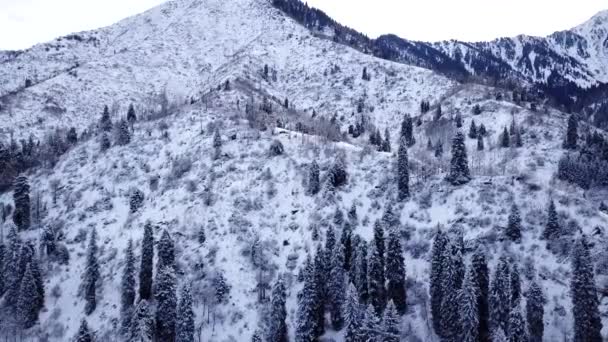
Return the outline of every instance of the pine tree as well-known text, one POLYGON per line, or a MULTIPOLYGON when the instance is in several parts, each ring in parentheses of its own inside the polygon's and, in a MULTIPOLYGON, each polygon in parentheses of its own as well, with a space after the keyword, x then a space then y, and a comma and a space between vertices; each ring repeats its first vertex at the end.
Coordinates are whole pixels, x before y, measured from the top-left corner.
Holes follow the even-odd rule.
POLYGON ((117 130, 117 144, 120 145, 126 145, 130 143, 131 139, 131 134, 129 128, 129 126, 126 120, 122 119, 118 125, 117 130))
POLYGON ((38 301, 38 290, 37 285, 32 273, 31 264, 28 263, 24 274, 21 281, 18 299, 17 303, 16 312, 20 325, 24 329, 28 329, 35 325, 38 319, 39 306, 38 301))
POLYGON ((364 242, 362 242, 357 252, 356 257, 356 268, 355 272, 354 283, 358 293, 359 297, 359 302, 363 304, 367 304, 369 296, 368 291, 368 285, 367 280, 368 276, 367 267, 367 244, 364 242))
POLYGON ((330 261, 326 261, 326 256, 319 245, 315 256, 313 269, 314 283, 315 295, 314 293, 315 315, 316 322, 314 326, 316 330, 315 337, 321 336, 325 331, 325 310, 328 302, 327 297, 327 290, 326 286, 327 276, 329 272, 330 261))
POLYGON ((30 262, 30 266, 36 289, 36 294, 34 299, 35 305, 37 312, 43 309, 45 304, 45 293, 44 284, 39 264, 38 259, 34 254, 30 262))
POLYGON ((4 266, 4 273, 6 274, 5 287, 5 299, 7 306, 11 307, 17 304, 21 281, 24 272, 19 268, 20 262, 20 257, 22 249, 22 242, 17 234, 16 227, 12 225, 8 235, 8 240, 9 242, 6 259, 4 266))
POLYGON ((83 319, 80 326, 77 334, 75 338, 75 342, 94 342, 93 335, 90 331, 86 320, 84 319, 83 319))
POLYGON ((335 160, 331 167, 329 171, 328 178, 329 183, 336 189, 346 184, 348 178, 348 174, 346 170, 346 162, 343 155, 339 155, 335 160))
POLYGON ((133 315, 131 319, 131 323, 129 335, 126 342, 152 342, 154 334, 154 321, 151 314, 148 301, 143 299, 138 302, 133 311, 133 315))
POLYGON ((109 137, 107 133, 103 132, 100 139, 100 148, 103 152, 111 147, 111 142, 109 137))
POLYGON ((433 244, 431 259, 430 286, 431 312, 433 323, 433 327, 436 333, 440 335, 442 322, 441 311, 441 303, 443 302, 444 292, 442 282, 444 275, 445 252, 447 248, 448 242, 447 235, 440 229, 435 236, 433 244))
POLYGON ((392 231, 389 235, 386 262, 387 294, 387 299, 393 303, 397 311, 401 316, 406 312, 406 286, 405 277, 406 273, 402 248, 399 238, 396 232, 392 231))
POLYGON ((528 290, 526 304, 526 317, 528 325, 529 342, 543 342, 544 326, 544 296, 541 288, 536 281, 533 281, 528 290))
POLYGON ((409 197, 409 170, 408 153, 405 139, 401 138, 399 142, 399 146, 397 160, 397 164, 398 196, 399 200, 403 201, 409 197))
POLYGON ((511 306, 515 306, 520 304, 521 296, 521 280, 518 265, 513 261, 511 261, 512 266, 510 270, 510 278, 511 300, 511 306))
POLYGON ((483 123, 479 126, 478 131, 478 136, 486 137, 485 136, 487 135, 487 131, 485 126, 483 123))
POLYGON ((483 136, 480 134, 478 134, 477 141, 477 150, 480 151, 484 150, 485 147, 484 146, 483 136))
POLYGON ((314 195, 318 193, 320 190, 320 182, 319 177, 320 175, 319 166, 316 161, 317 160, 313 160, 309 168, 308 179, 308 187, 307 191, 310 195, 314 195))
POLYGON ((509 316, 509 323, 508 338, 509 342, 528 342, 528 338, 525 323, 521 311, 520 306, 516 304, 512 309, 509 316))
POLYGON ((195 329, 195 318, 192 303, 193 302, 190 285, 184 284, 180 292, 180 296, 177 308, 176 333, 176 337, 175 342, 189 342, 194 341, 195 329))
POLYGON ((155 280, 154 293, 157 304, 156 315, 156 330, 157 338, 161 341, 174 341, 176 334, 176 309, 177 305, 176 290, 176 277, 174 267, 166 266, 159 269, 155 280))
POLYGON ((400 328, 399 330, 400 322, 400 318, 394 303, 390 300, 389 302, 383 316, 382 325, 384 337, 382 341, 385 342, 400 342, 400 328))
POLYGON ((133 245, 132 240, 129 240, 126 251, 125 264, 123 271, 121 283, 121 311, 122 329, 123 333, 128 333, 130 330, 131 317, 136 293, 135 292, 135 258, 133 252, 133 245))
POLYGON ((343 269, 348 272, 351 268, 353 261, 353 250, 352 231, 351 220, 345 222, 342 229, 341 236, 340 240, 344 251, 344 256, 343 269))
POLYGON ((475 267, 472 265, 466 274, 463 286, 459 293, 460 321, 461 330, 460 341, 465 342, 476 342, 481 340, 480 334, 480 316, 478 310, 478 296, 479 298, 478 278, 475 267))
POLYGON ((486 257, 485 253, 481 246, 478 246, 473 254, 471 259, 472 273, 474 273, 476 277, 475 285, 477 290, 477 310, 479 318, 479 330, 478 335, 480 342, 489 342, 490 338, 489 321, 489 274, 486 257))
POLYGON ((408 113, 408 115, 405 115, 401 125, 400 138, 400 142, 402 140, 401 139, 405 139, 406 146, 409 147, 415 145, 416 141, 413 132, 413 122, 411 117, 408 113))
POLYGON ((139 275, 139 297, 146 300, 151 299, 152 294, 153 272, 154 241, 152 225, 149 222, 144 227, 144 234, 142 244, 142 248, 141 261, 139 275))
POLYGON ((273 289, 272 294, 271 309, 269 326, 268 328, 267 341, 288 342, 288 333, 286 320, 287 318, 287 313, 285 305, 286 303, 286 290, 282 279, 279 277, 273 289))
MULTIPOLYGON (((374 224, 374 232, 373 243, 375 247, 378 254, 379 261, 381 265, 381 269, 384 270, 385 264, 385 249, 386 251, 385 242, 384 227, 382 223, 377 219, 374 224)), ((369 272, 369 267, 368 270, 369 272)))
POLYGON ((463 125, 462 115, 459 112, 455 117, 455 122, 456 128, 461 128, 463 125))
POLYGON ((500 328, 504 331, 508 331, 508 327, 509 315, 511 307, 511 298, 510 279, 508 259, 503 256, 499 259, 491 286, 491 290, 489 302, 490 312, 490 321, 492 329, 495 331, 500 328))
POLYGON ((398 230, 400 229, 401 223, 398 215, 394 213, 393 206, 392 202, 389 201, 386 206, 381 220, 382 224, 385 229, 392 230, 398 230))
POLYGON ((100 129, 105 132, 109 132, 112 128, 112 124, 111 120, 108 105, 104 106, 104 107, 100 122, 100 129))
POLYGON ((348 287, 342 313, 345 323, 344 342, 363 342, 360 337, 361 335, 361 324, 362 316, 361 307, 358 298, 359 296, 355 287, 351 282, 348 287))
POLYGON ((599 300, 597 296, 597 289, 595 283, 593 265, 587 243, 584 236, 576 240, 572 254, 572 274, 570 290, 573 306, 572 310, 574 318, 574 342, 598 342, 602 341, 601 331, 602 325, 599 309, 599 300))
POLYGON ((70 145, 74 145, 77 143, 78 139, 78 136, 75 127, 71 127, 68 132, 66 136, 66 140, 70 145))
POLYGON ((500 146, 503 148, 508 148, 510 145, 510 137, 506 127, 504 127, 503 132, 501 135, 500 142, 500 146))
POLYGON ((460 325, 459 300, 459 291, 462 285, 462 281, 459 274, 459 264, 462 257, 460 254, 455 254, 455 241, 449 241, 445 253, 444 258, 442 285, 444 295, 443 296, 440 309, 441 315, 441 322, 439 332, 440 336, 451 341, 456 341, 462 329, 460 325))
POLYGON ((354 202, 350 208, 347 214, 347 216, 351 224, 356 227, 358 224, 358 220, 357 207, 354 202))
POLYGON ((343 327, 344 321, 342 314, 342 310, 344 303, 345 279, 344 262, 344 249, 342 244, 336 244, 333 252, 331 256, 331 268, 329 274, 329 280, 327 286, 328 304, 333 330, 339 330, 343 327))
POLYGON ((381 332, 382 328, 380 319, 371 303, 366 308, 363 318, 360 337, 362 341, 368 342, 372 342, 381 341, 381 332))
POLYGON ((578 122, 575 114, 571 114, 568 120, 566 133, 563 144, 563 148, 566 149, 574 150, 577 148, 578 140, 578 122))
POLYGON ((30 228, 31 221, 30 206, 30 188, 28 180, 25 176, 20 176, 15 179, 14 185, 14 190, 13 195, 14 203, 13 220, 15 224, 20 231, 26 230, 30 228))
POLYGON ((514 203, 511 208, 511 211, 508 217, 508 222, 505 234, 508 239, 514 242, 521 242, 522 233, 521 232, 522 228, 521 227, 521 219, 518 207, 514 203))
POLYGON ((547 217, 547 221, 542 237, 547 240, 552 240, 559 237, 561 234, 561 228, 559 224, 557 211, 553 200, 551 200, 548 207, 547 212, 548 212, 547 217))
POLYGON ((302 289, 298 294, 298 301, 295 340, 298 342, 315 342, 320 335, 319 333, 318 320, 318 302, 317 304, 319 290, 317 289, 316 276, 314 266, 310 267, 312 268, 304 273, 304 285, 302 289))
POLYGON ((213 141, 213 147, 217 149, 221 148, 222 144, 221 136, 219 130, 219 128, 216 128, 214 132, 213 141))
POLYGON ((133 104, 131 103, 129 106, 127 114, 127 121, 132 125, 137 119, 134 108, 133 104))
POLYGON ((382 142, 382 151, 385 152, 391 152, 390 134, 388 128, 386 128, 385 131, 385 136, 383 141, 382 142))
POLYGON ((385 277, 383 264, 381 254, 378 250, 378 245, 373 243, 368 258, 368 283, 369 301, 376 311, 376 314, 380 315, 383 311, 386 305, 386 300, 385 277))
POLYGON ((175 250, 174 243, 168 231, 164 230, 158 244, 158 249, 157 253, 158 255, 157 274, 161 270, 166 267, 170 267, 174 270, 176 266, 175 263, 175 250))
POLYGON ((460 185, 468 183, 471 179, 468 163, 467 151, 466 150, 464 135, 459 130, 453 139, 452 146, 452 156, 451 163, 450 172, 447 179, 452 185, 460 185))
POLYGON ((86 302, 85 309, 85 314, 90 315, 95 310, 97 302, 96 299, 96 291, 100 275, 99 266, 97 256, 97 233, 95 228, 91 232, 89 243, 87 250, 86 267, 82 285, 86 302))
POLYGON ((338 207, 336 207, 333 218, 333 223, 337 226, 335 227, 341 228, 344 223, 344 214, 342 210, 338 207))
POLYGON ((510 342, 502 328, 499 328, 495 330, 492 337, 492 342, 510 342))
POLYGON ((478 138, 478 136, 481 136, 478 133, 477 127, 474 120, 472 120, 470 125, 469 132, 468 134, 469 138, 474 139, 478 138))
POLYGON ((522 147, 523 145, 523 138, 521 133, 521 129, 516 129, 515 134, 515 146, 518 147, 522 147))

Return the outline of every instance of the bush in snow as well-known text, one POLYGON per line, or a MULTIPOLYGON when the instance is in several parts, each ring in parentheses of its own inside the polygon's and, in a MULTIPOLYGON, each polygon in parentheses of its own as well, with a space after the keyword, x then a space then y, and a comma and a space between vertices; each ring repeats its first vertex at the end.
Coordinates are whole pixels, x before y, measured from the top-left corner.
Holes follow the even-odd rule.
POLYGON ((278 156, 283 154, 284 152, 284 147, 282 143, 278 140, 274 140, 271 144, 270 147, 270 151, 269 151, 271 156, 278 156))
POLYGON ((134 189, 131 191, 129 203, 130 205, 130 212, 133 213, 137 212, 143 205, 144 198, 145 200, 144 194, 141 190, 137 189, 134 189))

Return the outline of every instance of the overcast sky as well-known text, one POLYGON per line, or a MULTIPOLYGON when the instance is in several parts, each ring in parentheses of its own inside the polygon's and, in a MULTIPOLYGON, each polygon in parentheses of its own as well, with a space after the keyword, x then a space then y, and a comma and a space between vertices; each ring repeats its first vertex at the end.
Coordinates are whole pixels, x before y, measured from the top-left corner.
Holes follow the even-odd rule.
MULTIPOLYGON (((547 35, 557 30, 568 29, 586 20, 599 11, 608 8, 608 1, 600 0, 501 0, 308 0, 309 4, 322 9, 340 22, 374 37, 384 33, 394 33, 405 38, 419 40, 430 40, 457 39, 470 41, 492 39, 498 37, 516 35, 522 33, 534 35, 547 35)), ((111 24, 127 16, 139 13, 165 0, 0 0, 0 49, 21 49, 73 32, 91 29, 111 24)))

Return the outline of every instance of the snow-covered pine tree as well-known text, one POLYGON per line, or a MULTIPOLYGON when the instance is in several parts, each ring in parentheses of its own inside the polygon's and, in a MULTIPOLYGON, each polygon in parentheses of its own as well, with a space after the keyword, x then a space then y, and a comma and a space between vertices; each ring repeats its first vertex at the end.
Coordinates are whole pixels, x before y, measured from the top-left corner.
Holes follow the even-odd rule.
POLYGON ((36 282, 32 273, 31 263, 28 263, 24 274, 22 278, 16 308, 16 312, 20 327, 24 329, 28 329, 35 325, 38 320, 39 307, 38 298, 38 290, 36 282))
POLYGON ((93 342, 94 340, 94 336, 92 332, 89 329, 87 321, 84 318, 81 322, 79 329, 75 337, 75 342, 93 342))
POLYGON ((38 312, 43 309, 45 304, 45 293, 44 284, 40 267, 38 259, 33 252, 33 256, 30 262, 30 266, 32 274, 36 288, 36 294, 35 301, 37 313, 38 312))
POLYGON ((450 170, 447 180, 453 185, 460 185, 468 183, 471 179, 470 172, 468 164, 468 160, 464 136, 462 132, 458 131, 453 139, 452 144, 452 154, 450 170))
POLYGON ((510 342, 502 328, 499 328, 495 330, 492 335, 492 342, 510 342))
POLYGON ((77 143, 78 139, 78 136, 75 127, 71 127, 68 132, 66 136, 66 140, 70 145, 74 145, 77 143))
MULTIPOLYGON (((379 261, 383 271, 385 266, 385 249, 386 251, 385 243, 384 226, 382 222, 377 219, 374 224, 374 232, 373 243, 378 254, 379 261)), ((369 267, 368 270, 369 273, 369 267)))
POLYGON ((341 233, 340 241, 342 245, 344 253, 344 260, 343 267, 345 272, 349 272, 351 268, 353 261, 352 256, 353 258, 353 245, 352 230, 351 221, 349 220, 344 222, 343 227, 341 233))
POLYGON ((20 176, 15 179, 14 184, 14 189, 13 196, 14 202, 13 221, 17 227, 21 231, 26 230, 30 228, 31 221, 30 204, 30 188, 29 183, 27 177, 23 176, 20 176))
POLYGON ((382 330, 381 321, 374 308, 372 304, 369 304, 366 309, 363 316, 362 325, 361 330, 360 341, 371 342, 381 341, 382 335, 382 330))
POLYGON ((164 230, 159 241, 158 245, 158 249, 157 253, 158 255, 157 273, 162 269, 166 267, 170 267, 174 270, 176 266, 175 263, 175 249, 173 240, 171 236, 167 230, 164 230))
POLYGON ((100 141, 100 148, 103 152, 111 147, 111 142, 109 137, 107 133, 106 134, 105 132, 101 134, 100 141))
POLYGON ((519 269, 515 261, 511 261, 510 278, 511 300, 511 306, 515 306, 520 304, 521 298, 521 281, 519 269))
POLYGON ((175 342, 189 342, 194 341, 195 329, 195 318, 193 308, 193 301, 191 292, 191 288, 189 284, 184 284, 181 289, 180 296, 177 308, 176 331, 176 337, 175 342))
POLYGON ((131 103, 128 108, 127 115, 127 120, 132 126, 134 123, 137 119, 134 108, 133 104, 131 103))
POLYGON ((383 213, 381 222, 385 230, 396 230, 398 231, 400 229, 401 223, 398 215, 394 213, 393 206, 393 204, 389 201, 386 206, 385 209, 384 213, 383 213))
POLYGON ((383 316, 382 322, 383 342, 400 342, 400 325, 401 325, 399 313, 398 313, 394 303, 391 301, 389 301, 383 316))
POLYGON ((398 153, 397 158, 397 174, 398 192, 398 196, 399 200, 403 201, 409 197, 409 167, 407 146, 405 138, 402 137, 399 141, 398 153))
POLYGON ((346 167, 346 162, 344 154, 339 154, 335 159, 334 163, 332 165, 329 170, 328 179, 329 183, 336 189, 346 184, 348 177, 348 173, 346 167))
POLYGON ((175 269, 168 265, 159 269, 155 279, 154 294, 157 303, 156 312, 156 336, 161 341, 174 341, 176 334, 176 311, 177 307, 176 288, 176 282, 175 269))
POLYGON ((506 127, 504 127, 503 131, 500 137, 500 147, 504 148, 508 148, 510 145, 510 136, 508 131, 506 127))
POLYGON ((385 277, 383 264, 381 260, 380 252, 378 250, 378 244, 373 243, 369 252, 367 269, 368 271, 368 283, 369 303, 375 308, 377 316, 378 315, 382 314, 386 305, 386 300, 385 277))
POLYGON ((545 301, 543 292, 537 281, 533 281, 528 289, 526 299, 526 316, 528 328, 529 342, 543 342, 544 326, 544 303, 545 301))
POLYGON ((110 116, 109 109, 107 105, 105 105, 103 111, 100 121, 100 129, 104 132, 110 132, 112 128, 112 124, 110 116))
POLYGON ((478 131, 478 136, 486 137, 485 136, 487 135, 487 131, 485 126, 483 123, 479 126, 478 131))
POLYGON ((489 342, 491 336, 489 326, 489 274, 485 251, 481 245, 478 245, 471 259, 471 266, 476 277, 475 285, 477 289, 477 310, 479 318, 479 329, 478 335, 480 342, 489 342))
POLYGON ((363 241, 360 245, 359 249, 357 250, 355 262, 356 262, 356 267, 354 280, 354 284, 357 290, 359 297, 359 302, 365 305, 367 304, 369 296, 367 278, 368 278, 367 265, 367 248, 368 244, 363 241))
POLYGON ((509 342, 527 342, 529 341, 526 329, 526 325, 522 315, 520 305, 518 304, 513 307, 509 315, 508 332, 508 338, 509 342))
POLYGON ((413 133, 413 122, 411 116, 408 114, 406 114, 401 124, 400 139, 404 138, 407 146, 409 147, 414 146, 416 142, 415 137, 413 133))
POLYGON ((508 331, 509 314, 511 309, 511 293, 510 284, 509 263, 507 257, 501 256, 498 261, 491 286, 489 302, 490 314, 490 325, 493 332, 500 328, 504 331, 508 331))
POLYGON ((316 272, 314 265, 309 272, 304 272, 304 285, 302 289, 298 294, 298 300, 295 338, 296 342, 315 342, 320 335, 319 333, 320 329, 318 326, 318 309, 319 305, 317 302, 319 298, 316 279, 316 272))
POLYGON ((460 341, 465 342, 475 342, 483 340, 479 337, 480 319, 478 309, 478 286, 477 284, 478 278, 475 267, 472 265, 466 273, 462 288, 459 293, 459 304, 460 326, 461 328, 460 341))
POLYGON ((390 134, 388 128, 386 128, 385 131, 385 135, 383 141, 382 139, 382 143, 381 148, 383 152, 391 152, 390 134))
POLYGON ((153 229, 151 223, 147 222, 144 227, 144 234, 142 243, 141 261, 139 275, 139 297, 146 300, 151 299, 152 295, 153 271, 154 244, 153 229))
POLYGON ((122 119, 119 123, 117 127, 116 137, 118 146, 119 145, 124 145, 122 146, 129 144, 131 140, 131 133, 130 131, 128 122, 124 119, 122 119))
POLYGON ((522 133, 520 128, 517 128, 515 134, 515 143, 514 143, 516 147, 522 147, 523 145, 523 140, 522 133))
POLYGON ((553 240, 561 235, 561 228, 559 224, 558 216, 555 205, 553 200, 550 200, 547 210, 547 222, 544 229, 542 237, 547 240, 553 240))
POLYGON ((455 117, 455 122, 456 128, 461 128, 463 125, 462 115, 459 113, 457 113, 455 117))
POLYGON ((434 147, 432 142, 430 138, 428 138, 427 145, 427 150, 430 151, 434 151, 434 147))
POLYGON ((584 236, 577 239, 573 248, 572 257, 572 275, 570 289, 573 307, 574 325, 574 342, 598 342, 602 341, 601 331, 602 325, 599 309, 599 300, 597 296, 597 289, 595 283, 593 265, 587 243, 584 236))
POLYGON ((286 289, 283 280, 280 276, 273 288, 272 294, 270 318, 268 325, 267 341, 288 342, 288 333, 286 319, 287 319, 286 302, 286 289))
POLYGON ((469 138, 474 139, 478 138, 479 134, 478 133, 477 127, 474 120, 472 120, 470 126, 468 134, 469 138))
POLYGON ((316 161, 317 160, 313 160, 309 168, 308 173, 308 184, 307 193, 311 195, 316 195, 320 190, 320 173, 319 166, 316 161))
POLYGON ((221 134, 220 133, 219 128, 216 127, 214 132, 213 141, 213 147, 217 149, 221 148, 222 144, 221 134))
POLYGON ((136 293, 135 285, 136 287, 135 278, 135 259, 133 251, 133 244, 132 240, 129 240, 125 254, 125 265, 123 271, 121 282, 121 326, 123 334, 127 334, 130 330, 131 318, 133 314, 133 307, 136 293))
POLYGON ((82 287, 84 291, 84 295, 86 303, 84 311, 86 315, 90 315, 95 309, 97 304, 96 297, 96 292, 100 275, 99 266, 97 256, 97 233, 95 228, 91 231, 89 243, 87 248, 86 267, 83 279, 82 287))
POLYGON ((346 283, 344 267, 344 248, 342 244, 336 244, 333 252, 331 256, 331 268, 329 274, 329 278, 327 286, 328 304, 333 330, 339 330, 343 327, 344 321, 342 314, 342 310, 344 303, 345 282, 346 283))
POLYGON ((153 317, 149 307, 150 305, 146 299, 141 299, 134 308, 131 323, 129 335, 126 342, 152 342, 154 334, 154 329, 155 329, 153 317))
POLYGON ((388 240, 388 244, 386 260, 387 295, 387 300, 391 301, 395 307, 396 311, 402 316, 406 310, 406 280, 405 282, 406 273, 402 248, 397 232, 393 231, 389 235, 388 240))
POLYGON ((575 114, 571 114, 568 120, 567 125, 567 129, 563 144, 564 149, 574 150, 577 148, 578 138, 578 121, 575 114))
POLYGON ((507 227, 505 233, 506 237, 510 240, 514 242, 521 242, 522 233, 521 232, 522 228, 520 223, 522 222, 519 210, 516 204, 511 205, 511 210, 508 219, 507 227))
POLYGON ((362 318, 361 306, 358 299, 359 296, 355 287, 352 283, 350 283, 347 290, 344 304, 342 310, 342 315, 344 319, 345 325, 344 342, 360 342, 361 328, 361 322, 362 318))
POLYGON ((441 303, 443 302, 444 292, 442 284, 444 276, 445 252, 448 246, 448 238, 442 230, 438 230, 434 239, 431 257, 431 267, 429 288, 431 303, 431 313, 433 321, 433 327, 438 336, 441 332, 440 328, 442 323, 441 310, 441 303))
POLYGON ((19 268, 20 262, 20 257, 23 244, 18 235, 16 230, 16 226, 12 225, 7 236, 9 242, 7 252, 6 260, 4 266, 4 272, 6 276, 5 285, 5 301, 7 306, 12 307, 17 304, 21 281, 24 272, 19 268))
POLYGON ((337 226, 335 227, 341 228, 344 223, 344 214, 340 207, 336 206, 336 210, 335 210, 333 218, 333 223, 337 226))
POLYGON ((315 337, 321 336, 325 331, 325 312, 328 305, 326 282, 329 269, 330 262, 326 263, 325 254, 319 244, 314 260, 314 265, 313 270, 315 295, 314 293, 315 315, 316 321, 315 325, 316 333, 315 337))
POLYGON ((459 306, 459 292, 462 285, 462 281, 459 274, 459 264, 462 258, 461 253, 456 253, 455 241, 451 240, 447 245, 444 256, 442 285, 443 296, 440 310, 441 312, 441 321, 439 333, 443 338, 452 341, 457 341, 461 332, 459 306))
POLYGON ((357 207, 355 203, 353 203, 350 208, 347 214, 348 219, 350 222, 352 226, 356 227, 358 224, 358 220, 357 207))

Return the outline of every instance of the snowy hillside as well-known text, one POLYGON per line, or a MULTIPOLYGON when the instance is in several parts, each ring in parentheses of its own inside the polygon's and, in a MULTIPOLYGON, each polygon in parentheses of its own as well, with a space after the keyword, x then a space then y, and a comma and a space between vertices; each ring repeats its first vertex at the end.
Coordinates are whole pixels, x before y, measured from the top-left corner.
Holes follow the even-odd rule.
MULTIPOLYGON (((374 265, 379 226, 389 240, 401 243, 406 271, 396 275, 386 271, 386 278, 405 278, 406 308, 391 331, 389 315, 385 313, 380 324, 367 312, 361 320, 361 334, 380 330, 391 341, 443 341, 448 333, 435 331, 433 279, 438 231, 448 233, 451 249, 440 256, 462 263, 470 275, 473 261, 482 251, 487 257, 492 291, 499 290, 500 259, 508 261, 509 291, 521 290, 507 316, 530 307, 532 283, 540 285, 544 341, 571 341, 575 333, 571 279, 580 279, 574 242, 583 232, 588 238, 599 297, 603 327, 608 326, 607 210, 599 210, 606 190, 595 184, 586 191, 555 176, 564 153, 564 138, 574 118, 545 104, 527 101, 501 89, 457 82, 426 69, 376 58, 312 33, 265 0, 175 0, 103 29, 75 34, 17 53, 0 53, 0 179, 16 176, 8 157, 23 160, 27 145, 10 144, 9 139, 36 137, 40 161, 23 170, 30 186, 31 229, 19 232, 20 239, 34 243, 36 254, 28 255, 28 243, 10 258, 14 239, 8 232, 22 221, 23 180, 0 195, 4 268, 0 268, 8 290, 0 300, 0 336, 25 340, 70 341, 82 332, 81 321, 85 318, 97 341, 146 341, 132 336, 146 322, 140 292, 134 289, 135 313, 128 334, 122 333, 125 280, 129 240, 133 241, 136 274, 145 253, 144 228, 149 223, 154 236, 154 295, 149 302, 155 329, 172 310, 163 311, 167 292, 183 300, 182 287, 192 285, 195 341, 250 341, 254 335, 271 342, 279 300, 272 289, 281 278, 285 285, 286 326, 290 341, 302 341, 302 312, 312 273, 307 258, 327 258, 322 279, 334 308, 352 282, 359 292, 361 265, 374 265), (10 285, 19 267, 35 280, 33 260, 38 260, 44 291, 44 306, 30 327, 23 328, 25 299, 10 299, 10 285), (457 132, 463 132, 471 181, 458 185, 447 182, 457 132), (411 115, 413 138, 407 149, 409 196, 401 202, 398 184, 402 177, 404 115, 411 115), (548 202, 556 204, 559 238, 546 238, 548 202), (161 266, 167 255, 165 230, 174 242, 175 267, 161 266), (66 147, 48 161, 47 141, 66 147), (166 269, 175 270, 175 286, 162 287, 166 269), (345 247, 351 246, 353 268, 343 270, 345 247), (99 268, 99 280, 88 287, 93 261, 99 268), (318 254, 328 243, 332 231, 338 247, 318 254), (106 105, 113 126, 106 127, 101 115, 106 105), (520 237, 512 237, 515 218, 520 218, 520 237), (125 121, 130 103, 138 119, 125 121), (342 169, 346 175, 344 184, 333 185, 342 169), (97 250, 88 245, 94 230, 97 235, 97 250), (337 288, 337 272, 347 280, 337 288), (318 165, 318 189, 312 171, 318 165), (69 137, 73 126, 78 138, 69 137), (96 304, 91 311, 91 294, 96 304)), ((329 310, 322 339, 348 342, 352 319, 341 330, 333 327, 336 311, 329 310)), ((594 70, 586 75, 601 81, 607 66, 601 60, 606 47, 594 46, 586 65, 594 70)), ((581 120, 577 125, 580 151, 592 132, 606 134, 581 120)), ((606 35, 601 24, 576 28, 584 38, 606 35)), ((526 324, 511 323, 506 335, 527 335, 526 324)), ((15 294, 28 293, 27 281, 22 280, 15 294)), ((376 286, 371 270, 362 283, 376 286)), ((456 297, 442 305, 462 303, 456 297)), ((454 295, 467 292, 449 288, 454 295)))

